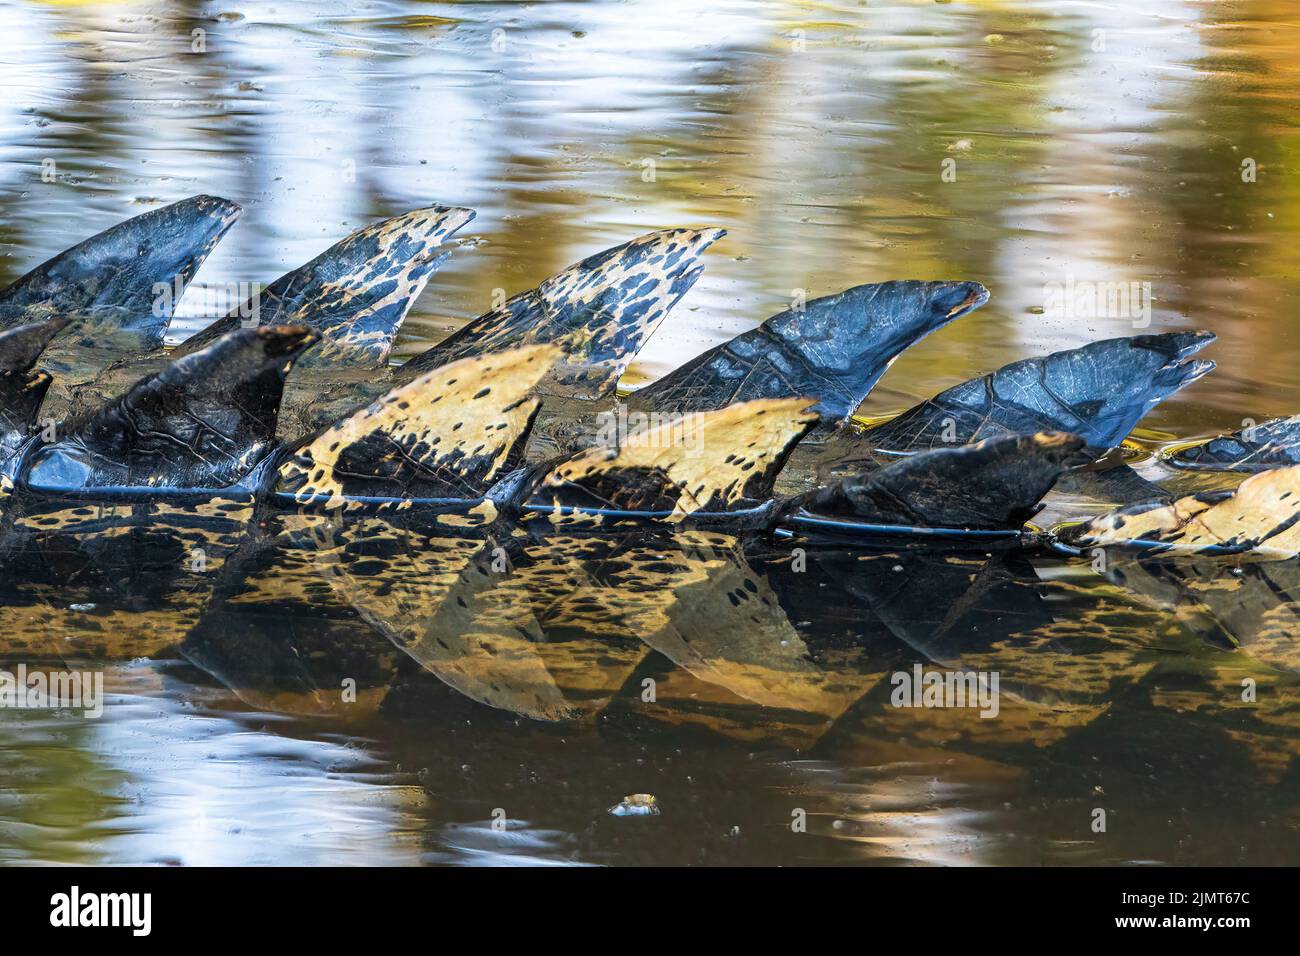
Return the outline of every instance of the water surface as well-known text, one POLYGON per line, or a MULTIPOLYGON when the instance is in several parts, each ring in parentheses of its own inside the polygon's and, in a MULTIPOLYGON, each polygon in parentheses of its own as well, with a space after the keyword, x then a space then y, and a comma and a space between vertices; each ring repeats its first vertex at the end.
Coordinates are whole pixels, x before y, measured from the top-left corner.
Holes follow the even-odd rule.
MULTIPOLYGON (((1144 449, 1300 410, 1295 248, 1299 18, 1288 3, 741 3, 140 2, 48 4, 0 2, 0 283, 94 231, 156 205, 202 191, 239 200, 246 212, 199 276, 206 287, 272 279, 372 219, 436 200, 479 211, 405 325, 398 352, 417 353, 490 305, 589 253, 652 228, 723 225, 705 274, 632 367, 627 384, 644 382, 807 295, 888 278, 976 278, 992 290, 991 304, 908 351, 862 409, 882 415, 1011 360, 1110 336, 1193 327, 1216 331, 1218 370, 1155 410, 1137 432, 1144 449), (1150 283, 1150 315, 1064 317, 1045 309, 1045 287, 1068 281, 1150 283)), ((891 603, 833 562, 797 580, 781 560, 749 552, 740 565, 714 565, 665 612, 682 635, 734 638, 690 659, 623 619, 598 627, 529 601, 543 671, 575 715, 554 723, 480 701, 406 658, 352 599, 333 593, 328 628, 293 596, 266 595, 256 619, 199 600, 145 626, 149 597, 24 584, 0 612, 2 629, 45 628, 41 647, 10 648, 5 660, 103 670, 110 699, 100 720, 47 711, 0 713, 0 860, 135 863, 1295 863, 1300 727, 1290 572, 1209 568, 1111 577, 1047 560, 1013 567, 990 591, 983 557, 937 579, 892 556, 877 570, 915 580, 891 603), (918 663, 999 671, 1006 683, 1001 715, 891 708, 889 675, 918 663), (776 609, 763 627, 727 616, 728 574, 738 568, 769 589, 776 609), (196 664, 199 638, 245 661, 307 653, 303 674, 196 664), (606 809, 634 792, 656 795, 659 817, 611 817, 606 809), (349 667, 363 680, 355 707, 334 699, 349 667)), ((198 327, 215 303, 194 289, 173 337, 198 327)))

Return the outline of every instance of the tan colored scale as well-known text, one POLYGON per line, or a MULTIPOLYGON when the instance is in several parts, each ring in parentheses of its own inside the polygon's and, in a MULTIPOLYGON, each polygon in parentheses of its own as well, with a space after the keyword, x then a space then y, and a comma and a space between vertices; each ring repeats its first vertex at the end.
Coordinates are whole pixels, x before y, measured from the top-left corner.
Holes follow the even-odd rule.
MULTIPOLYGON (((572 717, 590 717, 602 712, 625 684, 649 651, 639 638, 651 624, 643 619, 644 608, 638 597, 609 586, 600 574, 612 555, 622 556, 617 537, 555 534, 522 543, 523 562, 500 581, 494 599, 510 603, 530 601, 542 638, 535 651, 565 699, 572 717)), ((665 592, 656 596, 657 602, 671 601, 671 594, 665 592)))
POLYGON ((879 667, 856 649, 832 652, 816 662, 766 579, 749 564, 740 538, 731 534, 697 530, 674 534, 672 539, 629 548, 622 556, 628 565, 609 576, 611 592, 633 603, 650 602, 637 624, 642 640, 680 668, 659 678, 658 706, 638 705, 656 720, 704 725, 714 732, 748 739, 779 738, 791 746, 809 747, 883 676, 879 667))
MULTIPOLYGON (((724 686, 742 698, 763 706, 839 714, 864 688, 830 693, 835 702, 821 702, 829 684, 843 683, 819 670, 810 658, 808 648, 781 607, 767 580, 747 565, 739 539, 729 535, 698 533, 684 537, 682 549, 671 556, 677 569, 670 586, 677 599, 671 612, 671 627, 662 628, 644 639, 655 649, 701 679, 724 686)), ((654 588, 660 574, 653 571, 644 573, 644 586, 654 588)))
POLYGON ((388 440, 391 456, 407 458, 416 450, 425 449, 425 456, 410 463, 425 471, 451 474, 484 491, 499 474, 537 409, 538 399, 527 397, 561 354, 555 346, 532 346, 500 353, 458 361, 434 370, 396 388, 299 448, 279 469, 280 487, 300 479, 306 482, 294 492, 296 500, 304 502, 326 495, 325 508, 349 507, 342 480, 335 470, 341 454, 357 443, 378 433, 388 440), (491 457, 490 467, 481 474, 467 474, 463 466, 486 455, 491 457))
POLYGON ((1279 559, 1295 557, 1300 551, 1300 465, 1260 472, 1244 480, 1230 497, 1211 503, 1192 495, 1166 505, 1142 509, 1126 508, 1095 518, 1078 531, 1073 540, 1083 547, 1126 545, 1139 541, 1157 541, 1175 553, 1198 553, 1210 548, 1225 546, 1258 556, 1279 559))
POLYGON ((316 541, 307 556, 317 580, 326 579, 338 599, 351 606, 365 620, 428 671, 469 699, 535 719, 556 720, 569 718, 573 713, 534 649, 540 635, 528 596, 497 589, 503 575, 493 569, 496 556, 491 539, 403 527, 380 517, 370 517, 334 524, 321 519, 314 529, 316 541), (354 547, 364 540, 366 557, 358 557, 354 547), (381 570, 372 567, 378 559, 384 562, 381 570), (364 573, 353 569, 360 563, 366 565, 364 573))
POLYGON ((1112 563, 1107 575, 1149 606, 1176 619, 1186 630, 1213 642, 1226 638, 1236 645, 1240 654, 1277 668, 1300 673, 1300 568, 1294 562, 1268 561, 1225 562, 1220 560, 1179 560, 1151 562, 1138 560, 1112 563))
MULTIPOLYGON (((555 465, 538 483, 533 498, 540 502, 553 501, 558 519, 564 490, 571 485, 581 487, 592 479, 612 472, 635 471, 662 475, 676 487, 664 489, 664 493, 677 495, 671 514, 666 520, 677 523, 712 502, 713 507, 728 506, 743 498, 745 487, 752 478, 773 472, 781 464, 783 452, 818 420, 810 399, 763 399, 735 404, 719 410, 675 418, 633 433, 620 448, 593 447, 555 465)), ((612 499, 607 506, 619 510, 621 502, 612 499)), ((581 515, 568 515, 563 520, 583 520, 581 515)))

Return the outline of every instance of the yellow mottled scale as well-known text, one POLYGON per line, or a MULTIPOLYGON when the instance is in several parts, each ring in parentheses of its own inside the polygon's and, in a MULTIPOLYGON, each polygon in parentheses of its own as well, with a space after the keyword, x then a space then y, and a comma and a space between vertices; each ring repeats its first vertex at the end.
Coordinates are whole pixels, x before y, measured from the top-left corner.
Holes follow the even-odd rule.
POLYGON ((464 513, 450 512, 438 516, 438 524, 443 527, 450 528, 470 528, 483 527, 494 522, 498 516, 498 509, 493 501, 485 499, 464 513))
MULTIPOLYGON (((361 242, 375 242, 377 251, 372 260, 376 268, 351 271, 335 282, 321 285, 314 295, 306 297, 293 310, 277 315, 277 323, 313 325, 312 318, 322 310, 332 313, 342 311, 353 298, 364 296, 365 307, 354 312, 346 324, 330 329, 320 345, 327 350, 336 350, 338 359, 346 359, 349 350, 365 350, 382 361, 387 358, 392 336, 390 329, 367 329, 369 316, 404 303, 413 304, 432 274, 426 270, 413 270, 407 267, 407 258, 399 251, 403 246, 435 247, 467 223, 474 215, 469 209, 430 207, 385 220, 357 232, 349 239, 361 242), (375 286, 386 281, 393 281, 393 288, 380 298, 372 298, 375 286), (378 269, 384 263, 392 264, 387 270, 378 269)), ((312 357, 315 362, 324 358, 318 349, 312 357)))
POLYGON ((486 350, 541 341, 553 341, 564 349, 564 359, 550 373, 541 391, 561 395, 582 394, 590 398, 612 389, 639 349, 617 345, 630 337, 641 342, 651 337, 668 313, 661 305, 669 303, 682 280, 682 262, 693 258, 726 233, 720 229, 671 229, 644 235, 625 244, 619 255, 604 258, 594 267, 587 263, 577 263, 472 322, 474 348, 486 350), (518 313, 530 311, 519 299, 538 305, 542 316, 521 334, 515 320, 518 313), (580 315, 599 305, 583 325, 556 339, 553 330, 572 323, 562 316, 580 315), (633 308, 649 317, 630 328, 627 318, 633 308), (610 289, 624 290, 624 295, 610 296, 610 289))
POLYGON ((341 474, 340 460, 360 442, 367 442, 364 464, 377 469, 385 456, 396 466, 449 485, 447 496, 474 497, 483 492, 500 474, 511 453, 524 434, 538 405, 529 395, 560 354, 555 346, 531 346, 501 353, 458 361, 434 370, 396 388, 298 448, 280 468, 278 487, 304 502, 325 497, 325 508, 354 507, 344 482, 355 478, 356 493, 392 494, 386 486, 366 487, 373 475, 341 474))
POLYGON ((537 622, 539 642, 536 651, 567 703, 571 716, 591 717, 603 710, 649 652, 640 639, 640 603, 630 595, 619 596, 598 574, 620 545, 615 539, 562 534, 524 543, 521 563, 501 579, 492 600, 508 607, 528 601, 537 622))
POLYGON ((448 598, 420 636, 420 661, 440 679, 475 700, 532 719, 553 721, 573 719, 577 711, 545 663, 543 637, 530 593, 515 586, 508 571, 493 571, 489 549, 464 568, 448 598))
POLYGON ((594 447, 561 461, 540 479, 533 494, 534 502, 554 505, 553 519, 579 523, 592 520, 582 514, 559 516, 565 492, 575 488, 590 492, 598 488, 608 498, 604 506, 618 510, 630 503, 619 496, 625 486, 635 494, 640 487, 621 477, 622 473, 637 472, 647 481, 660 481, 660 496, 674 500, 668 522, 679 522, 707 505, 720 510, 743 498, 746 485, 753 479, 776 472, 784 454, 818 419, 808 399, 762 399, 733 405, 720 410, 674 418, 631 434, 620 448, 594 447), (615 474, 608 486, 601 480, 615 474))
POLYGON ((1246 479, 1224 501, 1208 502, 1191 495, 1166 505, 1138 511, 1128 507, 1093 519, 1076 532, 1074 540, 1083 547, 1125 545, 1141 540, 1159 542, 1175 553, 1198 553, 1210 548, 1226 546, 1260 556, 1281 559, 1300 555, 1300 465, 1260 472, 1246 479))
POLYGON ((624 689, 625 697, 620 703, 660 722, 696 726, 734 738, 780 740, 792 746, 810 746, 883 675, 853 651, 814 661, 765 578, 748 565, 739 538, 725 533, 692 530, 646 539, 644 534, 631 535, 615 548, 606 534, 553 539, 549 542, 555 554, 582 553, 594 546, 610 550, 604 567, 583 561, 594 572, 587 587, 564 597, 561 606, 572 609, 572 627, 581 628, 592 618, 592 606, 611 609, 605 617, 611 636, 637 637, 648 648, 659 652, 679 668, 656 678, 656 701, 647 705, 636 699, 641 687, 622 687, 631 671, 612 690, 624 689))
MULTIPOLYGON (((690 673, 721 691, 716 696, 743 708, 772 707, 806 712, 797 722, 810 743, 879 678, 845 661, 843 669, 816 666, 766 582, 747 566, 735 536, 698 531, 645 539, 644 530, 630 534, 555 534, 523 545, 524 563, 499 582, 493 597, 518 605, 530 599, 545 637, 537 650, 575 710, 587 715, 599 712, 623 692, 629 706, 642 690, 627 683, 650 649, 657 650, 690 673)), ((660 715, 662 703, 650 708, 660 715)))
POLYGON ((1275 667, 1300 673, 1300 569, 1295 562, 1264 560, 1227 562, 1207 559, 1195 560, 1181 559, 1151 563, 1137 560, 1111 564, 1110 575, 1132 595, 1178 621, 1187 631, 1214 640, 1228 639, 1238 646, 1238 654, 1275 667))
POLYGON ((497 588, 505 576, 494 544, 486 538, 408 528, 381 517, 349 520, 345 532, 336 535, 333 546, 317 547, 312 556, 338 598, 355 608, 358 614, 439 679, 473 700, 535 719, 554 720, 570 717, 570 709, 534 648, 538 633, 529 596, 497 588), (364 557, 359 557, 355 545, 365 541, 364 557))
POLYGON ((318 612, 338 603, 331 600, 333 592, 327 583, 324 570, 336 559, 334 552, 341 546, 331 539, 332 517, 325 515, 286 514, 277 518, 277 527, 280 532, 261 546, 273 552, 273 560, 255 573, 248 573, 240 580, 237 592, 227 597, 225 603, 236 608, 264 605, 282 605, 308 607, 318 612))
POLYGON ((626 576, 614 579, 629 590, 649 592, 664 589, 673 596, 664 625, 645 636, 646 643, 700 679, 726 688, 738 697, 765 707, 784 708, 821 716, 827 725, 879 680, 877 674, 823 667, 816 664, 765 577, 747 563, 740 540, 730 535, 696 531, 674 536, 673 550, 638 549, 626 576))

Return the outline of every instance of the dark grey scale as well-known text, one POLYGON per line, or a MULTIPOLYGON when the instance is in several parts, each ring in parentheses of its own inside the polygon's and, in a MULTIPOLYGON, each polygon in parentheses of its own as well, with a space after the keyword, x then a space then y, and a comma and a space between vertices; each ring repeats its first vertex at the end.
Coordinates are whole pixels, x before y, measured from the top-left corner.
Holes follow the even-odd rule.
POLYGON ((1270 645, 1281 652, 1281 666, 1295 670, 1298 662, 1288 655, 1275 622, 1293 617, 1291 609, 1300 604, 1300 563, 1293 561, 1246 563, 1183 559, 1163 561, 1144 559, 1140 561, 1112 562, 1107 570, 1107 577, 1165 611, 1178 612, 1180 624, 1210 643, 1226 650, 1248 649, 1257 657, 1268 662, 1270 645))
POLYGON ((134 217, 73 246, 27 273, 0 293, 0 321, 10 324, 24 321, 24 310, 38 309, 90 318, 99 313, 123 330, 138 334, 141 345, 159 347, 180 293, 239 214, 241 207, 227 200, 209 196, 196 196, 134 217))
POLYGON ((1105 340, 1079 348, 1014 362, 982 377, 961 383, 865 432, 862 440, 876 449, 905 452, 971 442, 1008 433, 1025 434, 1043 430, 1065 431, 1082 436, 1091 452, 1101 453, 1120 444, 1145 414, 1158 403, 1214 368, 1214 362, 1188 360, 1217 337, 1208 332, 1176 332, 1105 340))
POLYGON ((108 365, 144 354, 158 354, 168 323, 186 285, 239 214, 239 206, 222 199, 200 195, 132 218, 71 248, 33 270, 0 293, 0 327, 10 327, 56 314, 72 319, 71 328, 49 345, 40 357, 41 368, 54 376, 53 388, 48 392, 42 417, 57 420, 66 417, 70 395, 90 387, 90 383, 108 365))
POLYGON ((857 475, 798 497, 790 505, 818 515, 850 517, 857 520, 909 526, 990 529, 1019 528, 1035 514, 1038 504, 1065 471, 1084 443, 1079 437, 1053 433, 1050 437, 1030 436, 1006 436, 976 445, 939 449, 902 459, 877 470, 857 475))
POLYGON ((720 408, 735 402, 768 397, 817 397, 817 409, 827 424, 839 423, 856 410, 896 356, 928 334, 986 303, 989 293, 979 283, 896 281, 855 287, 838 294, 808 301, 802 309, 792 308, 769 318, 760 326, 706 352, 631 397, 628 404, 635 409, 676 412, 695 412, 720 408))
POLYGON ((1243 472, 1256 472, 1300 463, 1300 416, 1269 420, 1179 451, 1165 460, 1174 466, 1183 468, 1243 472))
POLYGON ((27 459, 20 478, 27 487, 37 490, 66 491, 97 488, 222 489, 243 479, 273 446, 285 375, 299 353, 320 339, 319 333, 301 326, 276 326, 239 330, 226 335, 207 348, 178 359, 158 373, 141 379, 127 393, 81 420, 70 423, 62 440, 38 448, 27 459))
MULTIPOLYGON (((809 555, 815 574, 836 584, 843 597, 835 602, 877 622, 912 652, 937 665, 955 665, 971 654, 993 651, 1016 634, 1046 627, 1053 619, 1031 561, 1013 550, 951 552, 940 548, 891 550, 867 557, 859 551, 824 548, 809 555)), ((807 575, 772 576, 781 593, 783 605, 798 599, 786 593, 799 585, 807 575)), ((809 602, 800 614, 818 615, 817 602, 809 602)))
POLYGON ((1098 465, 1079 468, 1064 475, 1058 483, 1058 489, 1067 494, 1078 495, 1100 502, 1123 504, 1142 502, 1164 503, 1185 493, 1181 488, 1176 490, 1146 479, 1131 467, 1121 462, 1112 463, 1104 459, 1098 465))
POLYGON ((10 328, 0 333, 0 469, 10 465, 19 449, 29 440, 41 405, 52 380, 48 373, 31 370, 52 339, 69 323, 67 318, 55 317, 10 328))
POLYGON ((419 670, 387 637, 346 608, 339 614, 321 613, 319 601, 303 604, 288 601, 264 606, 221 604, 205 615, 177 648, 182 658, 217 680, 248 705, 279 713, 329 714, 343 718, 371 718, 391 683, 397 680, 404 663, 412 664, 406 682, 422 676, 434 683, 435 677, 419 670), (339 689, 355 681, 357 700, 345 699, 339 689))
MULTIPOLYGON (((875 617, 902 647, 893 667, 904 670, 920 662, 951 668, 994 669, 999 673, 999 693, 1048 708, 1062 705, 1062 681, 1038 681, 1027 673, 1018 654, 1047 656, 1066 674, 1075 660, 1088 661, 1105 643, 1046 640, 1031 648, 1024 635, 1048 634, 1056 621, 1033 564, 1021 553, 1007 549, 982 552, 948 553, 935 549, 908 549, 864 557, 854 552, 821 550, 810 557, 820 575, 840 585, 848 606, 875 617)), ((1014 764, 1025 740, 1013 732, 1008 740, 995 745, 1006 749, 998 756, 1014 764)), ((828 739, 854 735, 857 716, 850 711, 827 735, 828 739)))

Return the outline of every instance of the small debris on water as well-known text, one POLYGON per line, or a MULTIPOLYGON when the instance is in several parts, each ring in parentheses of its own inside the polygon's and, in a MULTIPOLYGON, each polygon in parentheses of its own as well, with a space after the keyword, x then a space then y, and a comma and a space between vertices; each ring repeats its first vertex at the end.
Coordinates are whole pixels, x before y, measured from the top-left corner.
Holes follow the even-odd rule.
POLYGON ((661 815, 655 796, 650 794, 633 794, 627 796, 617 805, 609 808, 608 812, 615 816, 644 816, 661 815))

